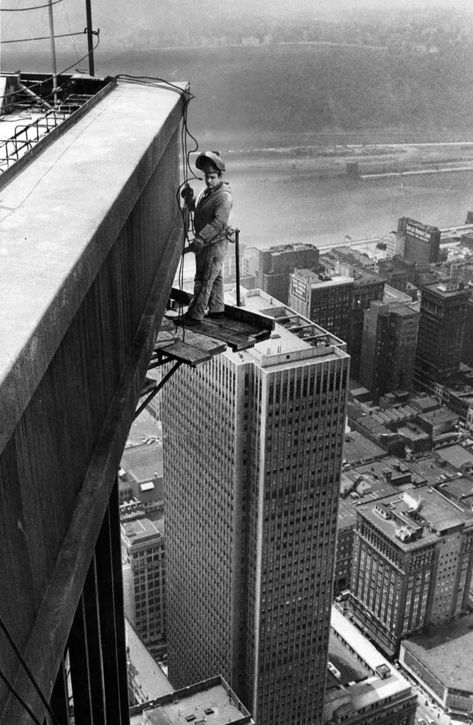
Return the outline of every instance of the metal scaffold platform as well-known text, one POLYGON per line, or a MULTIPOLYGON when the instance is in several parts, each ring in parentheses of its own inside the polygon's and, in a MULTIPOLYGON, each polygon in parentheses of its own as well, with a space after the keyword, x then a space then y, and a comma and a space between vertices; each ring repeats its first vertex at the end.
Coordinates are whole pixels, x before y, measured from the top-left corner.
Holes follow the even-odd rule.
POLYGON ((191 303, 191 295, 184 291, 173 288, 170 297, 169 316, 163 317, 149 365, 149 371, 169 363, 175 363, 159 381, 147 376, 140 398, 144 398, 135 412, 135 418, 140 414, 179 367, 184 364, 194 367, 207 362, 224 351, 228 347, 233 351, 240 351, 251 348, 257 343, 269 338, 275 326, 274 319, 247 310, 239 306, 225 305, 224 315, 219 318, 206 318, 199 324, 190 328, 179 324, 179 311, 191 303))

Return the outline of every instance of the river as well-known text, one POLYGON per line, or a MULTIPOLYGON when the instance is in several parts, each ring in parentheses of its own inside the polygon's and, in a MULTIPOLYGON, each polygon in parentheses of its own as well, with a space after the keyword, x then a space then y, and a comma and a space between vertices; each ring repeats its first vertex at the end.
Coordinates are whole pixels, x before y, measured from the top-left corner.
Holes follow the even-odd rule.
POLYGON ((398 217, 406 216, 441 228, 464 223, 467 211, 473 208, 473 171, 360 179, 346 176, 321 178, 317 171, 312 172, 305 166, 298 168, 299 158, 293 160, 283 159, 279 167, 256 156, 245 164, 238 163, 233 170, 231 155, 228 159, 226 178, 231 182, 234 199, 232 224, 241 228, 241 244, 263 248, 275 244, 302 242, 317 244, 340 243, 348 235, 353 239, 380 236, 397 228, 398 217))

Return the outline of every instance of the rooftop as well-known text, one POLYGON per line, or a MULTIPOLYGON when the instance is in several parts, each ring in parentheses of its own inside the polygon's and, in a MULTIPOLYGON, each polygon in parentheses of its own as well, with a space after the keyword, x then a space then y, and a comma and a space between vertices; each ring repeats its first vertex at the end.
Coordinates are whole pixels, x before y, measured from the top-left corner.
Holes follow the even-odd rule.
POLYGON ((447 446, 437 450, 437 455, 442 459, 448 462, 453 468, 458 469, 464 466, 473 466, 473 454, 462 446, 460 445, 453 445, 451 446, 447 446))
POLYGON ((469 478, 463 476, 454 478, 440 484, 440 488, 444 494, 465 506, 471 506, 473 502, 473 478, 469 478))
POLYGON ((429 411, 422 413, 418 415, 418 419, 426 422, 433 425, 437 425, 443 423, 452 424, 457 421, 459 418, 458 414, 443 406, 442 407, 429 411))
POLYGON ((292 310, 261 290, 249 290, 245 299, 245 308, 249 310, 274 319, 277 324, 269 340, 255 344, 253 348, 237 353, 226 353, 243 362, 255 361, 262 367, 282 366, 286 367, 302 361, 310 362, 317 357, 328 359, 347 357, 345 343, 328 331, 292 310))
POLYGON ((211 679, 172 693, 146 705, 131 709, 131 725, 241 725, 254 723, 251 716, 234 694, 222 677, 216 677, 211 679))
POLYGON ((378 480, 368 473, 364 475, 361 472, 360 467, 358 467, 342 473, 341 481, 342 495, 339 500, 338 520, 340 528, 344 528, 348 526, 354 526, 357 515, 357 510, 359 506, 395 493, 396 488, 383 478, 378 480), (343 496, 343 491, 350 492, 343 496))
POLYGON ((375 458, 381 458, 385 456, 386 452, 382 447, 375 443, 358 431, 352 430, 345 434, 343 452, 344 461, 353 464, 360 463, 365 460, 369 460, 375 458))
POLYGON ((141 444, 141 445, 125 449, 122 459, 121 465, 134 480, 139 483, 163 477, 163 458, 162 443, 151 438, 141 444))
POLYGON ((331 287, 335 287, 347 285, 353 285, 354 281, 353 277, 339 275, 339 276, 315 273, 315 271, 307 269, 298 269, 292 274, 310 283, 312 289, 331 287))
POLYGON ((326 718, 335 713, 339 715, 354 713, 365 707, 375 707, 379 702, 380 708, 386 700, 412 696, 410 685, 400 674, 361 633, 361 632, 334 607, 332 607, 330 651, 332 657, 332 640, 337 640, 339 657, 348 658, 347 662, 352 666, 355 676, 350 684, 341 680, 342 686, 330 689, 326 692, 324 714, 326 718), (344 647, 346 654, 342 655, 344 647), (358 664, 355 664, 358 656, 358 664), (355 656, 350 657, 353 652, 355 656))
POLYGON ((156 521, 150 519, 145 516, 135 519, 121 522, 121 527, 123 535, 127 538, 130 545, 137 545, 144 544, 157 538, 161 538, 164 534, 164 519, 162 518, 156 521))
POLYGON ((449 280, 445 281, 438 281, 421 287, 422 292, 427 291, 433 293, 433 294, 446 300, 454 298, 460 295, 466 298, 469 297, 470 293, 468 289, 464 287, 463 283, 460 283, 453 280, 449 280))
POLYGON ((473 659, 469 656, 459 656, 459 653, 473 653, 473 615, 467 615, 442 626, 437 625, 432 633, 413 637, 403 641, 402 645, 427 667, 430 672, 448 687, 466 691, 473 695, 473 659))
POLYGON ((450 501, 437 490, 427 486, 419 486, 412 492, 405 492, 382 499, 376 503, 360 506, 357 510, 386 536, 396 541, 397 546, 406 550, 417 548, 437 541, 439 536, 465 526, 473 526, 473 512, 464 511, 454 503, 450 501), (402 537, 402 531, 410 532, 408 536, 402 537))
POLYGON ((125 618, 125 629, 127 652, 127 658, 132 675, 135 682, 143 696, 144 700, 148 701, 168 694, 173 692, 173 688, 163 671, 155 661, 137 634, 127 618, 125 618))
POLYGON ((272 255, 281 255, 294 252, 306 250, 317 249, 316 245, 303 243, 294 243, 296 244, 276 245, 264 249, 263 252, 268 253, 272 255))
POLYGON ((408 295, 393 287, 387 284, 385 284, 383 296, 383 302, 388 303, 396 303, 410 305, 413 303, 412 298, 408 295))

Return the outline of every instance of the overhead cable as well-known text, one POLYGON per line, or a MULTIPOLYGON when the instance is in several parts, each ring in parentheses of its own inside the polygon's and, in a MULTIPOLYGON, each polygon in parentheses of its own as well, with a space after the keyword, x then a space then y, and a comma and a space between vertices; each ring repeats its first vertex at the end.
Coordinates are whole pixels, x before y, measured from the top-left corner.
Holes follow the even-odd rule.
MULTIPOLYGON (((26 42, 35 41, 48 40, 52 39, 50 35, 46 36, 42 36, 30 38, 13 39, 9 40, 0 41, 1 45, 8 44, 26 42)), ((55 40, 57 38, 76 36, 85 34, 87 32, 87 28, 83 30, 84 31, 71 33, 54 35, 55 40)))
POLYGON ((29 11, 47 7, 63 2, 63 0, 54 0, 50 3, 34 6, 23 8, 0 8, 0 12, 16 12, 29 11))
MULTIPOLYGON (((80 63, 89 57, 91 53, 94 53, 100 42, 100 30, 92 32, 97 36, 97 41, 93 49, 85 54, 79 59, 74 61, 71 65, 65 68, 58 73, 57 76, 60 76, 68 72, 72 68, 80 63)), ((53 76, 49 75, 44 79, 32 84, 27 87, 31 90, 35 88, 39 87, 52 80, 53 76)), ((18 90, 15 90, 0 96, 0 100, 2 100, 14 96, 18 94, 18 90)), ((52 91, 46 98, 47 98, 53 95, 52 91)))

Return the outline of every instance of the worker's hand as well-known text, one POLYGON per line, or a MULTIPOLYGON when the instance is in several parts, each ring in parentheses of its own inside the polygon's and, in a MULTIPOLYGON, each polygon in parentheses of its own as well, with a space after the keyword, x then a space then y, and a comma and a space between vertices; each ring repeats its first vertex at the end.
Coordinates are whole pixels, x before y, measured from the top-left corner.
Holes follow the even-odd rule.
POLYGON ((181 192, 181 196, 183 199, 187 207, 193 209, 194 203, 194 193, 193 189, 188 185, 190 184, 185 184, 185 185, 181 192))

